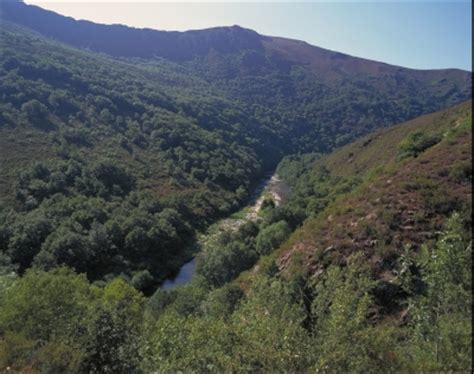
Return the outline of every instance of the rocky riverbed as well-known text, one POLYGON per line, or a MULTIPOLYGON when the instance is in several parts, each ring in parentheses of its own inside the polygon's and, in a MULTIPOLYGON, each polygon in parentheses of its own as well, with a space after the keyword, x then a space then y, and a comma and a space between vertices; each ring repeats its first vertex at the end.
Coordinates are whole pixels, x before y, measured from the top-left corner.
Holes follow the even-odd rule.
MULTIPOLYGON (((236 213, 215 223, 204 233, 199 236, 198 241, 198 246, 201 247, 208 245, 224 232, 229 231, 235 231, 246 222, 251 221, 256 221, 262 208, 262 205, 265 199, 271 199, 276 207, 280 206, 284 203, 288 196, 290 191, 288 185, 275 173, 266 176, 258 185, 250 197, 248 205, 236 213)), ((162 286, 165 289, 170 289, 185 284, 190 281, 194 273, 196 264, 196 258, 194 258, 183 265, 177 275, 172 278, 166 279, 162 286)))

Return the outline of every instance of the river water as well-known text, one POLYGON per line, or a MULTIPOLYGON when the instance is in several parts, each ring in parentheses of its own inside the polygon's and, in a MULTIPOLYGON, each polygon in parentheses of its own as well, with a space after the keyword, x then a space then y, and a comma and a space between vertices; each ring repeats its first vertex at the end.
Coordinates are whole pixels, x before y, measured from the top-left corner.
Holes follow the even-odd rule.
MULTIPOLYGON (((283 203, 289 194, 289 186, 275 173, 266 175, 254 190, 249 199, 248 208, 244 218, 226 218, 218 222, 216 231, 237 230, 243 224, 248 221, 254 221, 258 218, 258 214, 261 208, 262 203, 265 198, 270 195, 277 207, 283 203)), ((184 264, 176 275, 165 280, 161 286, 162 289, 167 290, 190 282, 194 274, 196 266, 196 257, 184 264)))
POLYGON ((191 279, 195 271, 196 263, 196 256, 189 261, 184 264, 174 278, 169 278, 165 280, 161 286, 162 289, 166 290, 171 289, 184 284, 188 283, 191 279))

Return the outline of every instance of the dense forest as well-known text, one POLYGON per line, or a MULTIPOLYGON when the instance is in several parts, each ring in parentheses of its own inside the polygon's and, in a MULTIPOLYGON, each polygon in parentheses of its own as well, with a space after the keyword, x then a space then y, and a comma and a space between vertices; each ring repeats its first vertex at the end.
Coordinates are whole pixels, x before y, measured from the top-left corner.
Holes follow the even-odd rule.
POLYGON ((3 335, 0 345, 0 365, 18 370, 26 368, 33 372, 217 372, 328 372, 465 371, 471 368, 472 296, 471 195, 472 161, 470 152, 472 132, 471 106, 466 104, 445 112, 436 113, 372 135, 327 156, 314 154, 287 158, 279 165, 279 173, 291 178, 293 190, 287 203, 279 207, 267 202, 257 221, 242 225, 237 231, 224 233, 205 247, 199 257, 197 273, 190 284, 169 291, 159 290, 147 298, 122 277, 104 283, 91 284, 86 276, 60 266, 47 271, 36 268, 28 270, 20 277, 12 273, 2 275, 0 293, 0 329, 3 335), (393 204, 396 192, 411 202, 413 211, 393 204), (359 225, 342 232, 339 224, 351 225, 353 214, 359 216, 359 225), (323 232, 332 240, 329 247, 319 246, 323 232), (385 146, 387 151, 380 161, 370 156, 385 146), (349 176, 359 167, 366 171, 357 178, 349 176), (377 224, 370 224, 371 214, 377 214, 377 224), (434 176, 438 184, 425 179, 426 175, 434 176), (351 157, 353 169, 347 167, 347 156, 351 157), (405 222, 407 213, 412 222, 405 222))
MULTIPOLYGON (((234 54, 250 53, 246 48, 224 52, 214 65, 207 64, 203 53, 183 62, 126 56, 119 59, 72 48, 6 21, 1 24, 1 65, 1 167, 2 208, 0 221, 3 225, 1 246, 5 264, 21 273, 33 265, 46 270, 62 263, 87 274, 91 281, 101 281, 119 275, 129 279, 146 277, 145 287, 153 287, 178 268, 181 263, 192 255, 192 243, 196 230, 202 230, 211 222, 236 210, 242 205, 263 173, 272 169, 285 154, 308 151, 322 153, 370 131, 455 102, 467 97, 470 82, 462 71, 436 71, 416 72, 380 65, 374 73, 363 71, 367 83, 361 84, 360 62, 356 59, 354 76, 336 77, 330 81, 321 78, 319 67, 305 68, 293 62, 286 73, 274 64, 275 54, 269 54, 276 42, 265 39, 268 57, 259 72, 245 71, 245 61, 234 54), (222 65, 235 68, 240 74, 220 75, 222 65), (411 101, 391 99, 409 96, 411 101), (393 73, 402 78, 393 81, 393 73)), ((222 35, 233 34, 233 39, 247 38, 249 33, 239 28, 231 28, 222 35)))
POLYGON ((413 70, 361 59, 315 47, 300 41, 266 36, 237 26, 179 33, 101 25, 75 20, 16 1, 0 3, 0 371, 47 373, 81 372, 135 373, 144 372, 368 372, 471 371, 472 108, 470 104, 472 73, 456 70, 413 70), (198 238, 217 220, 241 213, 263 176, 275 171, 289 186, 291 192, 282 205, 266 194, 256 218, 201 243, 198 238), (198 262, 192 282, 167 291, 159 285, 195 255, 198 262))

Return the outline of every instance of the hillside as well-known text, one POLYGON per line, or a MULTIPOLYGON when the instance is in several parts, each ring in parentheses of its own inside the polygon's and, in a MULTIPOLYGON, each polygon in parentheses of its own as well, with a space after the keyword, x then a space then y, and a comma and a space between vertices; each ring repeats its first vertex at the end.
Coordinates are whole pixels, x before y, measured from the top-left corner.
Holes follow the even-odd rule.
MULTIPOLYGON (((286 204, 276 207, 268 198, 263 201, 257 220, 245 223, 236 231, 224 233, 205 244, 199 257, 197 273, 189 284, 168 291, 159 289, 147 299, 121 277, 91 284, 86 277, 63 267, 45 271, 40 268, 49 262, 48 251, 60 248, 61 235, 73 243, 63 230, 43 246, 44 253, 35 260, 38 266, 19 277, 11 273, 0 276, 0 368, 34 372, 91 372, 108 368, 115 372, 302 372, 406 372, 469 371, 472 367, 472 249, 471 245, 472 161, 472 104, 468 102, 372 134, 327 155, 313 154, 287 157, 279 165, 278 172, 291 185, 291 196, 286 204)), ((88 239, 104 245, 104 229, 115 228, 109 233, 117 233, 123 215, 135 215, 133 198, 127 198, 120 209, 114 208, 116 226, 106 223, 102 228, 95 223, 88 239)), ((9 248, 17 248, 34 231, 46 225, 26 224, 24 233, 17 233, 9 248)), ((142 274, 130 282, 137 288, 148 279, 142 274)), ((84 202, 82 196, 76 196, 75 204, 94 203, 100 208, 99 199, 84 202)), ((87 220, 87 210, 72 213, 76 220, 87 220)), ((102 180, 98 169, 81 176, 102 180)), ((170 213, 155 211, 161 217, 159 230, 170 213)), ((55 211, 68 210, 68 203, 55 205, 55 211)), ((128 222, 145 228, 145 221, 128 222)), ((116 196, 109 203, 120 203, 116 196)))
POLYGON ((415 70, 350 56, 286 38, 262 35, 239 26, 180 32, 143 29, 79 21, 14 0, 0 2, 0 371, 39 373, 144 373, 207 372, 211 373, 472 372, 472 150, 472 73, 455 69, 415 70), (172 290, 160 286, 186 262, 197 264, 192 280, 172 290), (275 202, 275 195, 261 188, 270 175, 283 186, 286 198, 275 202))
POLYGON ((47 269, 62 264, 87 272, 90 280, 102 280, 121 274, 129 278, 146 274, 148 286, 155 285, 189 257, 196 230, 202 230, 217 218, 232 213, 243 204, 261 177, 276 166, 283 156, 300 152, 327 152, 373 130, 457 103, 470 97, 471 74, 458 70, 416 71, 343 55, 291 40, 264 36, 237 26, 179 33, 101 25, 75 20, 19 2, 2 2, 0 33, 0 163, 2 249, 8 265, 21 272, 33 265, 47 269), (149 55, 136 55, 132 51, 141 51, 149 55))
MULTIPOLYGON (((213 94, 239 102, 239 107, 258 119, 258 124, 277 134, 279 139, 290 137, 291 152, 298 150, 312 151, 316 148, 327 151, 335 145, 341 145, 378 127, 391 125, 462 102, 471 96, 471 73, 455 69, 439 70, 413 70, 358 58, 327 50, 299 41, 276 37, 265 36, 238 26, 176 32, 131 28, 120 25, 107 26, 73 19, 18 2, 7 2, 2 5, 4 19, 34 30, 45 36, 78 48, 102 53, 148 67, 156 73, 164 66, 182 74, 203 77, 211 87, 213 94)), ((279 141, 278 147, 286 148, 288 142, 279 141)))
POLYGON ((305 209, 305 216, 310 217, 291 236, 276 254, 278 267, 282 273, 301 275, 310 282, 316 282, 328 265, 335 264, 343 266, 351 255, 359 253, 370 266, 374 276, 382 282, 377 296, 384 313, 403 312, 399 298, 406 296, 397 282, 397 269, 399 259, 405 252, 418 253, 423 245, 430 245, 435 241, 447 218, 455 211, 460 213, 465 225, 466 233, 470 233, 471 221, 472 189, 471 183, 472 167, 472 103, 465 103, 450 109, 424 116, 392 128, 376 132, 315 161, 306 162, 296 159, 284 161, 279 169, 282 175, 292 176, 293 197, 287 208, 290 212, 305 209))
MULTIPOLYGON (((204 247, 198 259, 197 276, 193 284, 170 295, 158 291, 153 297, 153 307, 166 303, 165 315, 179 321, 190 313, 193 317, 189 324, 195 328, 207 318, 225 315, 225 324, 220 328, 237 334, 242 340, 232 352, 241 352, 252 364, 269 371, 281 369, 282 365, 289 371, 313 372, 322 369, 337 372, 360 372, 398 371, 419 372, 445 370, 464 371, 471 367, 472 237, 472 103, 466 102, 455 107, 418 118, 403 124, 379 131, 326 155, 312 154, 286 157, 276 170, 291 186, 290 199, 279 208, 267 200, 257 223, 248 222, 236 232, 225 233, 204 247), (196 295, 193 303, 187 305, 187 312, 182 312, 182 297, 196 295), (231 309, 206 309, 219 298, 221 303, 231 309), (253 317, 263 328, 251 334, 253 317), (282 335, 290 342, 287 346, 280 346, 282 335), (205 291, 210 284, 212 292, 206 298, 205 291), (279 365, 268 357, 280 357, 279 365)), ((170 367, 200 367, 173 353, 161 353, 155 352, 170 367)), ((219 360, 223 352, 208 357, 208 361, 229 369, 219 360)), ((195 336, 196 330, 190 330, 183 339, 195 336)))

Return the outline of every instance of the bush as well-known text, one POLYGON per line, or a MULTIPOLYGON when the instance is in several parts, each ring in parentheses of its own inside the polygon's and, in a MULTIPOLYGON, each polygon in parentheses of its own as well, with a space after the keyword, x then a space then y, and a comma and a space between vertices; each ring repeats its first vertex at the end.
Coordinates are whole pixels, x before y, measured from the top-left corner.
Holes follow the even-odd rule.
POLYGON ((455 164, 452 168, 449 174, 451 178, 457 182, 461 183, 462 182, 467 182, 471 181, 472 177, 472 161, 463 161, 455 164))
POLYGON ((442 138, 441 135, 435 134, 426 134, 422 132, 417 131, 411 134, 400 143, 399 148, 399 159, 403 159, 409 157, 416 157, 427 149, 440 142, 442 138))

